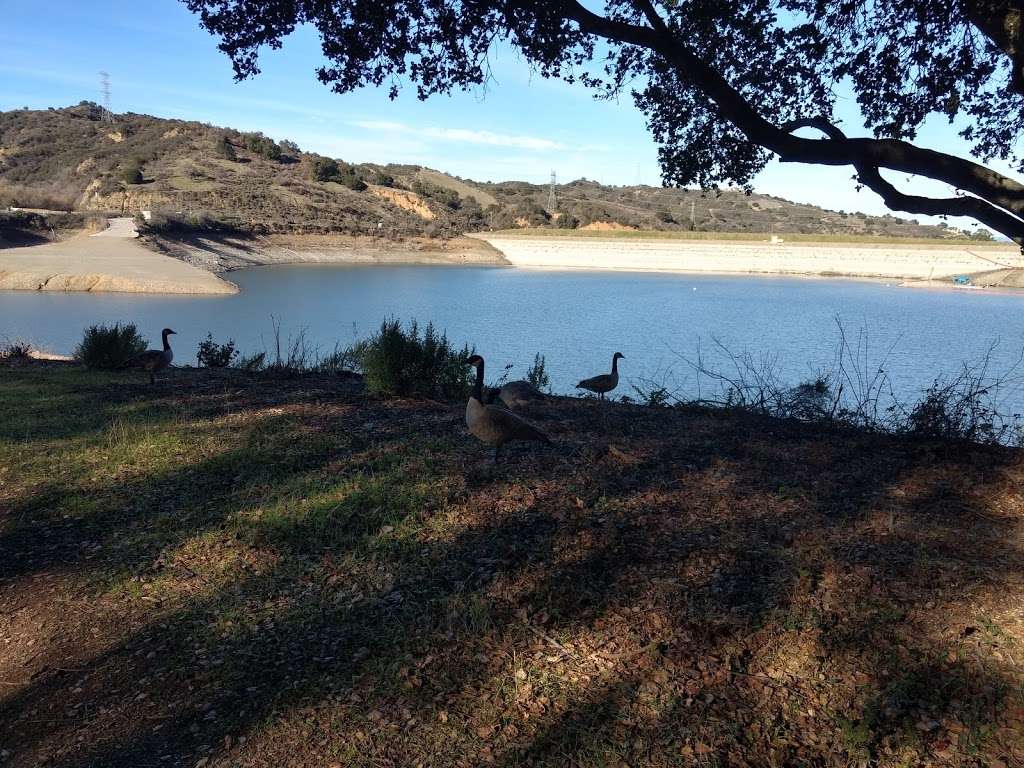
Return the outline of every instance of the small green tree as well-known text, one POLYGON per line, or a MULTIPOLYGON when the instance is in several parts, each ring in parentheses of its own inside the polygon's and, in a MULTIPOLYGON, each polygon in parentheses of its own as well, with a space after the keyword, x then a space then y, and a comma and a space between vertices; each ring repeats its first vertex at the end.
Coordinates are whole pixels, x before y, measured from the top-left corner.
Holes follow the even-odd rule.
POLYGON ((197 353, 197 360, 200 367, 215 368, 224 368, 230 366, 239 353, 232 338, 221 345, 213 340, 212 333, 208 333, 206 339, 200 342, 197 353))
POLYGON ((545 357, 541 353, 536 353, 533 364, 528 370, 526 374, 526 380, 538 390, 546 390, 550 392, 550 381, 546 369, 545 357))
POLYGON ((317 155, 310 157, 309 166, 309 175, 312 180, 323 182, 330 181, 338 176, 339 171, 337 162, 333 159, 317 155))

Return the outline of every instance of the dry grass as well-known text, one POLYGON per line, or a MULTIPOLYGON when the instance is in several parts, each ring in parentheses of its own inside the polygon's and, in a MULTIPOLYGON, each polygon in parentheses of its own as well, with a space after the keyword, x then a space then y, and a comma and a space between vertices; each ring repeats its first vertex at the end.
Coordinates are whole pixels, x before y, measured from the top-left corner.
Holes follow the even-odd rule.
POLYGON ((180 370, 155 388, 129 377, 36 366, 3 370, 0 393, 0 591, 0 739, 8 766, 361 766, 1020 765, 1024 757, 1024 648, 1021 453, 1010 449, 946 447, 713 411, 661 409, 558 399, 533 415, 558 441, 550 450, 519 449, 495 470, 464 429, 459 404, 373 400, 332 378, 274 379, 180 370))

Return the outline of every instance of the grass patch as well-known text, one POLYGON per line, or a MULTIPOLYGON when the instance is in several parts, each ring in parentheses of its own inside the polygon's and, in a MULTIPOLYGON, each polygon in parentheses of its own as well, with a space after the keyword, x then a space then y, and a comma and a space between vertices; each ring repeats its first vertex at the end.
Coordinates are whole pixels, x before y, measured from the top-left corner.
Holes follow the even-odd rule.
POLYGON ((177 370, 153 387, 121 374, 43 365, 2 369, 0 447, 0 625, 3 635, 0 735, 10 766, 174 764, 306 765, 621 765, 994 763, 1019 750, 1024 678, 1008 658, 1020 658, 1020 489, 1024 476, 1020 451, 994 446, 964 446, 816 426, 736 411, 642 407, 611 403, 596 416, 591 404, 552 397, 535 412, 562 446, 552 452, 517 451, 497 470, 463 428, 461 403, 377 399, 335 375, 269 378, 228 370, 177 370))

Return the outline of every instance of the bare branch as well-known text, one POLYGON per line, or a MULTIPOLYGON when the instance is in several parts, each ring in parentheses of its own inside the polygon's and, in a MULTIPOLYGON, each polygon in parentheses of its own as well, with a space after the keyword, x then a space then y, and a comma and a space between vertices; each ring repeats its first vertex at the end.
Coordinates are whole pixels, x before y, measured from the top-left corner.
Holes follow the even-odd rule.
POLYGON ((846 135, 836 126, 824 116, 813 117, 790 121, 780 126, 780 130, 789 133, 801 128, 815 128, 826 134, 830 139, 839 140, 843 140, 847 139, 846 135))

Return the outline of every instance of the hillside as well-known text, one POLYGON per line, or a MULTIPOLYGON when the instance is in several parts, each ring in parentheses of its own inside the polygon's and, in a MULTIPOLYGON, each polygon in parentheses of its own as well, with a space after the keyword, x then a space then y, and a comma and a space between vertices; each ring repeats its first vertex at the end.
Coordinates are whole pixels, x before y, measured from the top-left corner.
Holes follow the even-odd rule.
POLYGON ((791 233, 852 236, 946 238, 962 236, 958 231, 887 216, 831 211, 764 195, 728 190, 719 194, 641 186, 614 187, 583 179, 556 186, 557 209, 547 211, 549 187, 522 182, 478 183, 417 166, 352 164, 301 151, 295 143, 203 124, 135 114, 114 115, 107 121, 98 105, 84 102, 64 109, 0 111, 0 206, 126 213, 153 211, 155 230, 222 229, 261 233, 372 234, 397 239, 419 235, 449 237, 461 232, 526 227, 750 233, 791 233))

